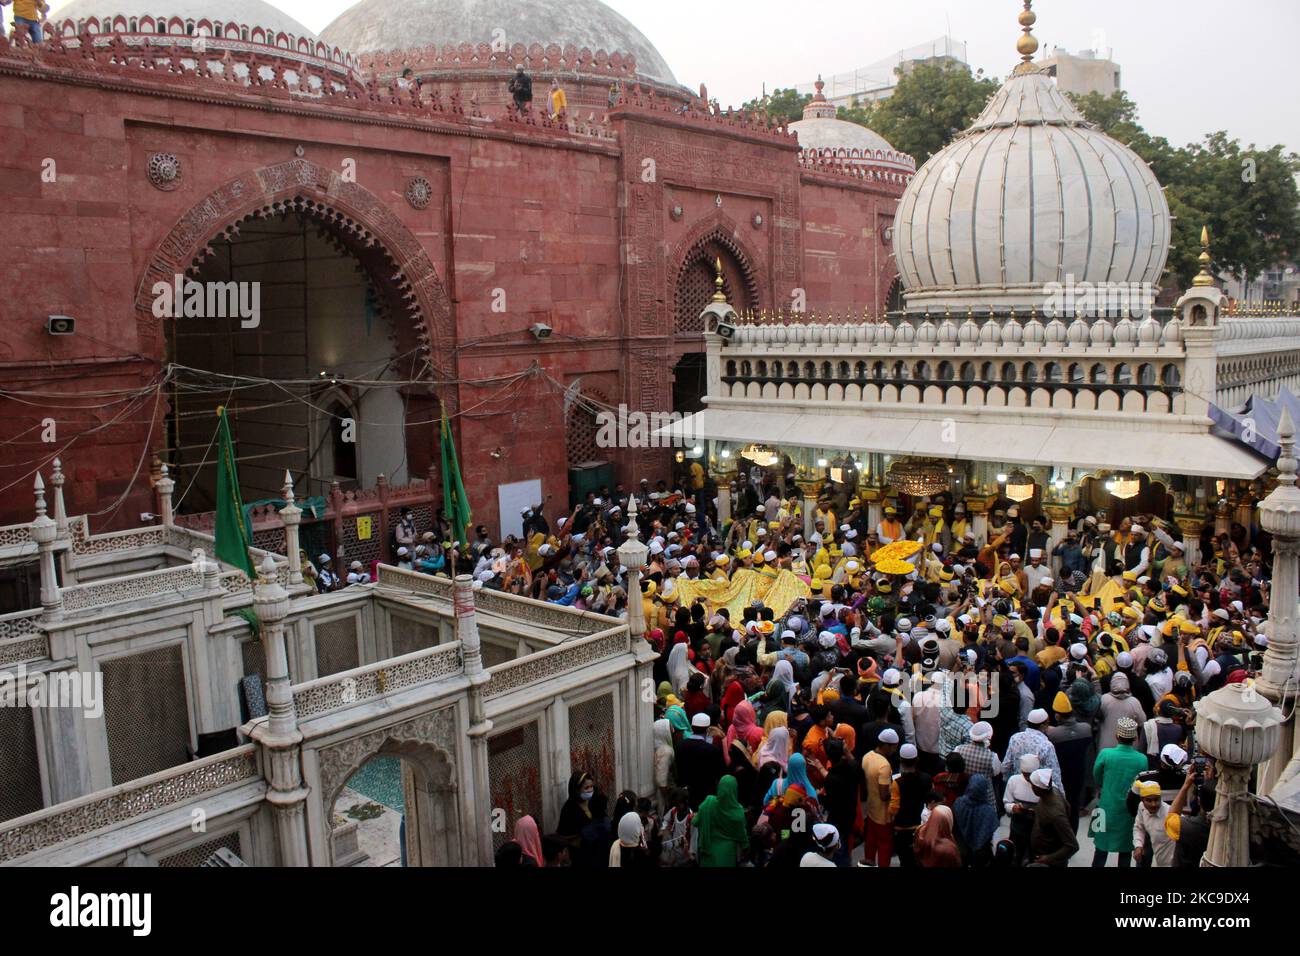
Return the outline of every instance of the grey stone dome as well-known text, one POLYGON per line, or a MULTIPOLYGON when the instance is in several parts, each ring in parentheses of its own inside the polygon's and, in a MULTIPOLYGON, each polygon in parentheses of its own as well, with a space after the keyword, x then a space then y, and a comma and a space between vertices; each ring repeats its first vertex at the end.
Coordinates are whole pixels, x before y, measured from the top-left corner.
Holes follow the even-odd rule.
POLYGON ((264 0, 225 0, 219 3, 212 0, 100 0, 71 0, 51 12, 48 22, 55 24, 70 19, 78 22, 94 17, 102 24, 119 15, 127 18, 162 17, 199 21, 205 19, 212 23, 236 23, 253 27, 260 26, 271 31, 316 41, 318 36, 305 26, 264 0))
POLYGON ((609 53, 631 53, 636 59, 636 73, 657 82, 674 86, 679 85, 660 53, 633 24, 599 0, 363 0, 346 10, 320 32, 323 40, 354 55, 420 47, 502 42, 508 47, 553 44, 609 53))
POLYGON ((920 169, 900 200, 894 224, 894 249, 909 308, 1041 308, 1048 283, 1156 283, 1163 272, 1170 245, 1170 213, 1161 186, 1147 164, 1131 150, 1090 125, 1044 72, 1018 69, 997 92, 974 124, 920 169))

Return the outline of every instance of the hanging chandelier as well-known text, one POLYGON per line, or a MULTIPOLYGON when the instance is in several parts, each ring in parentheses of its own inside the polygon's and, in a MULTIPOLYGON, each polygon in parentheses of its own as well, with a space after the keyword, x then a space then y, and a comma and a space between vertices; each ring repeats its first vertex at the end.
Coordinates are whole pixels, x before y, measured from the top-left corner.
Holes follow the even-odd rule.
POLYGON ((761 467, 771 467, 779 461, 779 456, 771 449, 766 446, 755 443, 751 443, 740 452, 740 456, 761 467))
POLYGON ((1006 497, 1019 503, 1032 499, 1035 493, 1035 483, 1033 478, 1022 471, 1016 470, 1008 476, 1005 485, 1006 497))
POLYGON ((1114 476, 1105 482, 1105 489, 1114 497, 1121 500, 1127 500, 1137 496, 1140 492, 1140 480, 1135 476, 1122 477, 1114 476))
POLYGON ((886 478, 888 484, 898 492, 916 497, 933 495, 949 489, 949 472, 945 463, 931 460, 899 460, 890 465, 886 478))

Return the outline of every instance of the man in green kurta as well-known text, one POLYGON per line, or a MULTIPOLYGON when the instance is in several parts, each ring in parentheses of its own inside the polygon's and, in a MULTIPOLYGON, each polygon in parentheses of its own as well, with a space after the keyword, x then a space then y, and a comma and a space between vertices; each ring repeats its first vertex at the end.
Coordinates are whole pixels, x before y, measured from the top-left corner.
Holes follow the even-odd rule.
POLYGON ((1148 769, 1146 757, 1134 749, 1138 731, 1137 721, 1130 717, 1121 717, 1116 724, 1116 746, 1102 750, 1095 761, 1093 776, 1100 793, 1098 804, 1094 810, 1089 829, 1095 848, 1092 866, 1104 868, 1109 852, 1118 852, 1118 865, 1123 868, 1129 867, 1133 848, 1132 837, 1134 818, 1127 808, 1127 796, 1138 774, 1148 769))

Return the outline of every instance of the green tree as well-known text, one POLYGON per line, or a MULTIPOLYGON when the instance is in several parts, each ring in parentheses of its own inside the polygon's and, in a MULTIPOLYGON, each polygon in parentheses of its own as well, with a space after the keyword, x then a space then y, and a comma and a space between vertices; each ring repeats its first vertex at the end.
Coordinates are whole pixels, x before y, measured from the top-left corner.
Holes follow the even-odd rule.
POLYGON ((922 64, 907 72, 899 72, 898 83, 891 97, 856 109, 842 110, 840 118, 868 126, 885 138, 898 150, 912 155, 920 165, 952 141, 955 136, 969 126, 998 88, 996 80, 984 78, 982 70, 972 74, 965 66, 930 64, 922 64))
POLYGON ((1175 218, 1168 270, 1179 288, 1185 288, 1198 271, 1199 239, 1202 224, 1210 227, 1215 268, 1239 279, 1252 278, 1264 269, 1300 256, 1300 194, 1295 179, 1300 170, 1300 157, 1277 146, 1265 149, 1245 147, 1222 131, 1205 135, 1204 141, 1176 149, 1164 137, 1152 136, 1139 123, 1136 105, 1121 91, 1106 97, 1096 93, 1072 97, 1083 115, 1109 135, 1132 148, 1150 166, 1165 190, 1171 213, 1175 218))
POLYGON ((788 89, 775 89, 769 96, 752 99, 743 104, 743 109, 751 111, 765 112, 775 121, 795 122, 802 119, 803 109, 812 99, 812 94, 799 94, 794 88, 788 89))

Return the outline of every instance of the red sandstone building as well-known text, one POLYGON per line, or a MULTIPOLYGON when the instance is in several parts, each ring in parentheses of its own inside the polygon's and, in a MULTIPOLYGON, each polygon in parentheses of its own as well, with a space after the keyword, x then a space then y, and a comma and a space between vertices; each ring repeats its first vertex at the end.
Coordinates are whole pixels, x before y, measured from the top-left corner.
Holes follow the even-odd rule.
POLYGON ((287 468, 301 497, 421 479, 436 461, 440 401, 454 417, 463 472, 478 521, 498 533, 497 486, 537 478, 557 509, 567 498, 570 466, 609 457, 621 482, 668 477, 669 453, 598 451, 590 402, 647 411, 694 410, 702 390, 701 309, 713 290, 713 262, 721 259, 726 292, 736 308, 789 309, 802 289, 808 311, 839 316, 884 310, 896 278, 886 233, 914 164, 867 130, 841 123, 817 103, 797 134, 754 117, 719 111, 681 85, 641 33, 597 0, 364 0, 317 36, 260 0, 211 5, 202 0, 78 0, 54 12, 43 47, 0 41, 1 225, 8 242, 0 344, 1 523, 30 520, 32 473, 62 455, 69 512, 97 514, 97 526, 131 524, 154 507, 149 480, 154 457, 169 464, 183 512, 211 511, 213 408, 231 406, 245 500, 277 497, 287 468), (155 286, 180 274, 202 281, 259 283, 259 320, 157 316, 155 286), (520 62, 534 79, 534 110, 522 116, 511 108, 505 85, 520 62), (566 88, 568 111, 551 120, 546 93, 554 77, 566 88), (74 317, 74 335, 50 334, 47 316, 74 317), (358 424, 353 444, 339 433, 346 417, 358 424))

